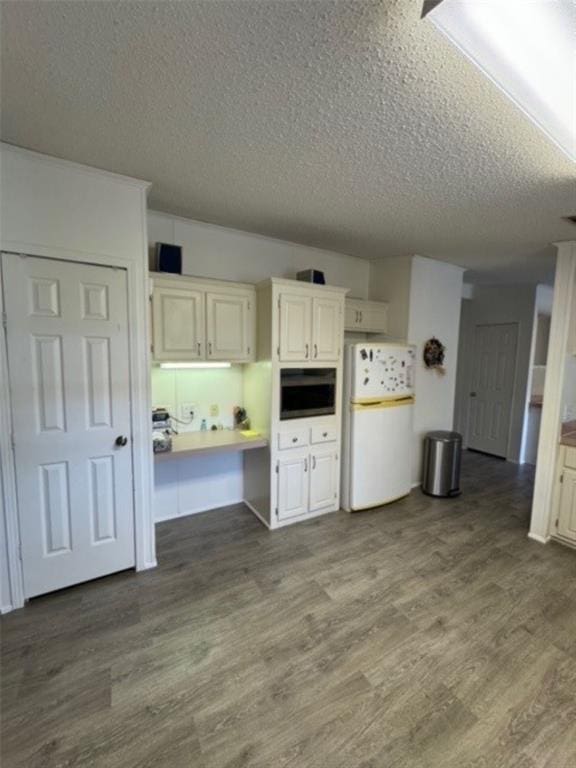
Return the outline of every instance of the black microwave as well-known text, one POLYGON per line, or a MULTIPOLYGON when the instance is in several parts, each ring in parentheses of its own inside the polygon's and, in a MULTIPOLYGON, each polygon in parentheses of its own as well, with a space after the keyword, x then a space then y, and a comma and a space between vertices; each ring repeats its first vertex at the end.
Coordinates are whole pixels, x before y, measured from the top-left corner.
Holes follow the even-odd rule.
POLYGON ((285 420, 330 415, 336 414, 336 368, 282 368, 280 372, 280 419, 285 420))

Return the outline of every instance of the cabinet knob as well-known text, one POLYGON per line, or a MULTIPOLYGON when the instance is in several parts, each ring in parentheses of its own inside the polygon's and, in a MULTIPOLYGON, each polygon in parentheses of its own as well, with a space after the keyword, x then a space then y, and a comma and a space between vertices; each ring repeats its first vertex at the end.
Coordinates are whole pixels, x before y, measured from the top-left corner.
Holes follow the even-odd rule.
POLYGON ((322 435, 325 439, 328 435, 328 433, 327 432, 323 432, 322 435))
POLYGON ((298 439, 297 437, 293 437, 292 439, 292 443, 297 443, 298 439))

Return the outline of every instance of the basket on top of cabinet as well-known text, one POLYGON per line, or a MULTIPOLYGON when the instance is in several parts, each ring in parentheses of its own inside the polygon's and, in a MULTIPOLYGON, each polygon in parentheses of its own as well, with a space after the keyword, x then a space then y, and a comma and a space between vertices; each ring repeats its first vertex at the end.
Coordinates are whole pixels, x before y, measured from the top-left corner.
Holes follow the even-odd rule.
POLYGON ((193 278, 181 276, 153 274, 152 279, 151 312, 152 330, 152 354, 155 361, 185 362, 190 361, 224 361, 238 363, 252 362, 255 358, 256 312, 256 295, 254 286, 248 284, 193 278))

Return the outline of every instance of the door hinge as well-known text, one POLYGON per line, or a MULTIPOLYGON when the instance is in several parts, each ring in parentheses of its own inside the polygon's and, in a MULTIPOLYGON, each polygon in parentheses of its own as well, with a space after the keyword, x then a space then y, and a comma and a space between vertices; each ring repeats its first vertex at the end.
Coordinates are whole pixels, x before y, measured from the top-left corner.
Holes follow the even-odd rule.
POLYGON ((278 303, 278 307, 280 310, 281 304, 281 299, 279 295, 277 302, 278 303))
POLYGON ((22 551, 22 546, 20 542, 18 545, 18 557, 21 562, 23 562, 22 551))
POLYGON ((2 325, 5 331, 7 328, 7 315, 5 311, 3 311, 2 314, 2 325))
POLYGON ((279 464, 277 463, 275 467, 275 470, 276 474, 279 474, 279 464))
POLYGON ((275 510, 276 517, 279 517, 279 514, 278 507, 276 507, 275 510))
POLYGON ((279 358, 280 356, 280 346, 277 346, 277 354, 279 358))
POLYGON ((563 483, 564 479, 564 475, 562 474, 561 473, 559 480, 560 483, 563 483))
POLYGON ((555 523, 555 527, 558 528, 559 526, 559 518, 556 518, 555 523))
POLYGON ((13 432, 11 432, 10 439, 13 452, 14 451, 16 447, 15 440, 15 436, 13 432))

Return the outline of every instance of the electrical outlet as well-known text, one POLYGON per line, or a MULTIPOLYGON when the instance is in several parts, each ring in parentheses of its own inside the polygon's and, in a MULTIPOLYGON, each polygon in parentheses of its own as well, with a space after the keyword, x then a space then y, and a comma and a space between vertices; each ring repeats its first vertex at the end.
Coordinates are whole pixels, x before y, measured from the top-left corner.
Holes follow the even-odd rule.
POLYGON ((185 403, 180 405, 180 416, 181 420, 185 422, 194 420, 196 412, 196 405, 193 403, 185 403))
POLYGON ((218 417, 219 415, 219 406, 216 404, 212 404, 210 407, 209 411, 209 415, 212 417, 218 417))

